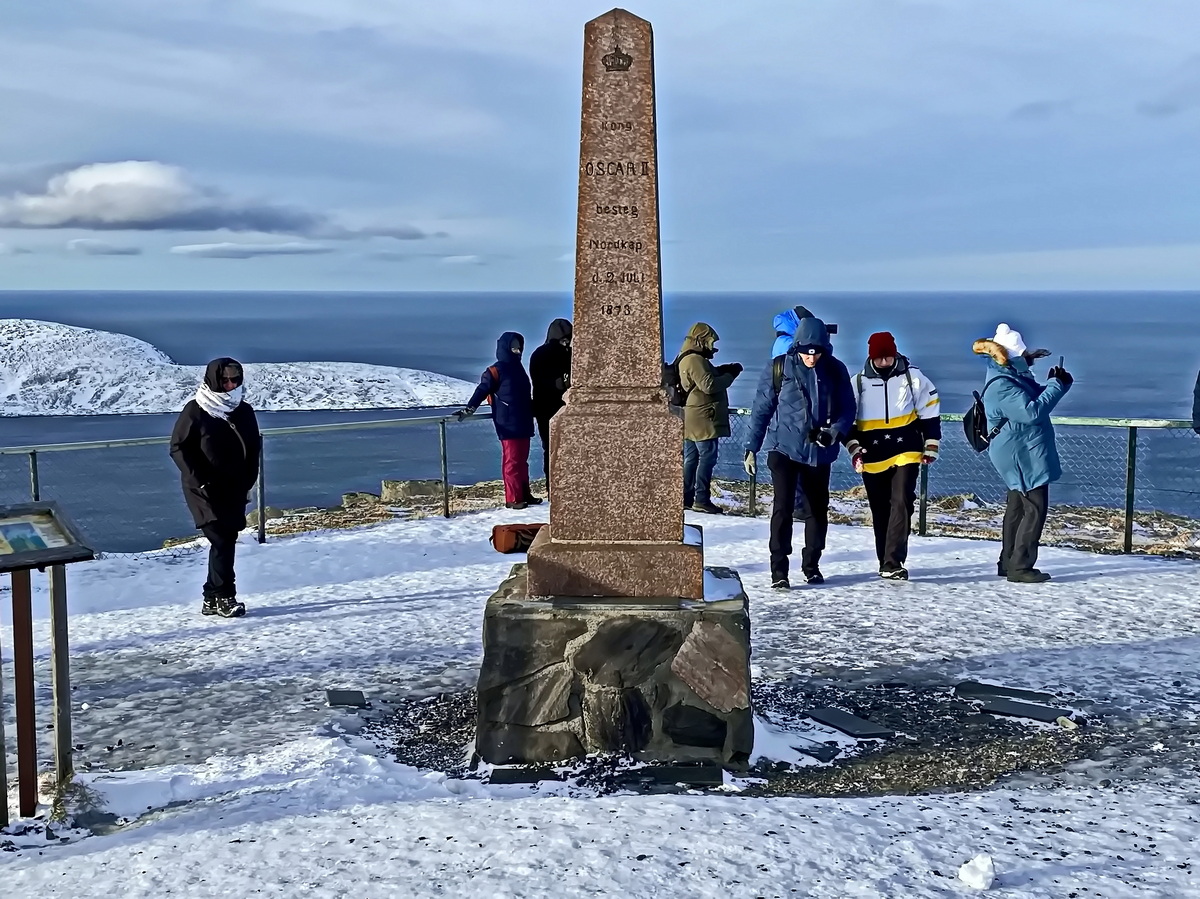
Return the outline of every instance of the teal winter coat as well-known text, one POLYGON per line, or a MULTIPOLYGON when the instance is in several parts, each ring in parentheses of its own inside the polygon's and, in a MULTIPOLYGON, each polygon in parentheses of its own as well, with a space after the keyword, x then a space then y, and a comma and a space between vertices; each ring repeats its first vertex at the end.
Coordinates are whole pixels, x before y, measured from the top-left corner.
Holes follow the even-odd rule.
POLYGON ((987 381, 996 380, 982 395, 990 431, 1004 420, 1008 421, 990 444, 988 451, 991 462, 1010 490, 1025 492, 1056 481, 1062 476, 1051 413, 1070 388, 1054 378, 1044 385, 1039 384, 1023 357, 1010 358, 1007 350, 991 339, 980 339, 973 344, 974 353, 987 357, 987 381))

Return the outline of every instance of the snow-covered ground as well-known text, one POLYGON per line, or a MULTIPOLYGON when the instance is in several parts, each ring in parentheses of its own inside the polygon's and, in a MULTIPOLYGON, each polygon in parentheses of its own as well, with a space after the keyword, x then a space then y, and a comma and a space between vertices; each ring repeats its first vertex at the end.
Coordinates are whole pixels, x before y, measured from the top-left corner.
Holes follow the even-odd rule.
MULTIPOLYGON (((79 415, 177 412, 195 392, 204 367, 179 365, 150 344, 126 335, 34 320, 0 319, 0 415, 79 415)), ((261 411, 334 409, 409 408, 457 405, 467 401, 474 385, 456 378, 420 370, 344 362, 257 363, 245 361, 247 400, 261 411)))
MULTIPOLYGON (((493 786, 400 766, 336 726, 343 718, 321 705, 326 687, 361 688, 376 700, 471 686, 479 662, 482 605, 516 558, 493 554, 486 539, 492 524, 532 519, 529 509, 393 522, 349 532, 302 535, 239 545, 239 592, 251 612, 244 620, 212 620, 197 614, 205 556, 110 558, 69 570, 76 732, 84 780, 116 815, 142 818, 111 833, 49 845, 42 836, 10 837, 22 850, 0 855, 3 896, 455 896, 918 897, 974 894, 958 876, 959 867, 984 852, 995 861, 997 895, 1028 897, 1199 897, 1200 782, 1194 749, 1151 744, 1145 761, 1120 757, 1075 762, 1059 778, 1019 780, 981 792, 875 798, 746 798, 734 791, 596 798, 565 784, 493 786)), ((831 531, 824 587, 773 593, 768 586, 765 521, 695 515, 705 527, 707 561, 739 568, 751 600, 756 680, 798 674, 852 683, 895 679, 934 685, 970 678, 1082 697, 1094 715, 1112 715, 1139 726, 1194 727, 1200 714, 1198 563, 1045 549, 1040 565, 1056 578, 1043 586, 1010 585, 994 576, 995 543, 914 537, 909 583, 885 583, 876 578, 870 530, 838 526, 831 531)), ((48 638, 45 583, 35 575, 39 649, 48 638)))

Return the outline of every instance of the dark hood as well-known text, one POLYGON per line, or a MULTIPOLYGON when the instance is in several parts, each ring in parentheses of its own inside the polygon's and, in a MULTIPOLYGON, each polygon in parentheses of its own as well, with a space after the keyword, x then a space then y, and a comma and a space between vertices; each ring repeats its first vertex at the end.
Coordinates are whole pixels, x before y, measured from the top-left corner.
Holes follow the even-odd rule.
POLYGON ((572 323, 569 320, 558 318, 551 322, 547 330, 546 343, 551 343, 571 338, 573 333, 572 323))
POLYGON ((897 354, 895 358, 897 360, 886 375, 880 373, 873 364, 870 358, 866 360, 863 370, 864 375, 871 378, 877 377, 882 378, 889 378, 903 375, 910 370, 909 360, 905 356, 897 354))
POLYGON ((792 349, 807 346, 820 346, 825 354, 831 354, 832 350, 828 330, 824 322, 815 317, 806 317, 799 320, 792 342, 792 349))
POLYGON ((212 391, 218 393, 223 392, 219 378, 222 371, 227 365, 232 365, 242 370, 241 364, 236 360, 230 357, 221 357, 212 360, 207 364, 204 376, 204 384, 212 391))
POLYGON ((517 332, 504 332, 497 341, 497 361, 510 361, 514 359, 514 354, 510 351, 514 340, 519 342, 523 350, 525 342, 523 336, 517 332))

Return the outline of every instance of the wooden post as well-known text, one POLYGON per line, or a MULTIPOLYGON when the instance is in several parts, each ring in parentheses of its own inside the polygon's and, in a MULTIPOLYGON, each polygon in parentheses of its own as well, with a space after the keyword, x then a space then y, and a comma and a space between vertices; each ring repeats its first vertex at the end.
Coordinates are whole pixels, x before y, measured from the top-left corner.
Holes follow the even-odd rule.
POLYGON ((2 642, 0 640, 0 829, 8 827, 9 821, 7 798, 8 794, 7 771, 7 760, 3 712, 4 705, 3 694, 2 659, 3 659, 2 642))
POLYGON ((52 689, 54 710, 55 766, 56 782, 60 785, 70 782, 73 776, 70 663, 65 565, 52 565, 50 570, 51 651, 52 689))
POLYGON ((16 738, 18 765, 18 812, 21 817, 32 817, 36 812, 38 800, 37 767, 37 738, 34 702, 35 698, 30 573, 27 569, 11 572, 14 646, 14 694, 16 718, 16 738))

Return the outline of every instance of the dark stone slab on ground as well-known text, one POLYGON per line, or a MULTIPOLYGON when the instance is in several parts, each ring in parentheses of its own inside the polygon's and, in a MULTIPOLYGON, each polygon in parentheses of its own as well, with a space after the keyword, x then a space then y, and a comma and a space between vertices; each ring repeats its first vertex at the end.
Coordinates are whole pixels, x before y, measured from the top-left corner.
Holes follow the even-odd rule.
POLYGON ((496 767, 492 769, 488 777, 488 782, 495 785, 514 784, 528 784, 546 781, 563 781, 563 776, 552 768, 542 767, 515 766, 513 767, 496 767))
POLYGON ((1052 694, 972 681, 965 681, 955 685, 955 694, 961 698, 978 699, 993 697, 1045 704, 1053 703, 1057 698, 1052 694))
POLYGON ((835 708, 826 707, 806 710, 807 716, 818 722, 834 728, 857 739, 890 738, 895 735, 894 731, 835 708))
POLYGON ((362 691, 337 689, 329 689, 325 691, 327 705, 334 707, 368 708, 370 704, 362 691))
POLYGON ((1072 717, 1073 710, 1052 707, 1002 698, 984 698, 982 708, 983 712, 991 714, 1030 719, 1046 723, 1055 723, 1059 717, 1072 717))

